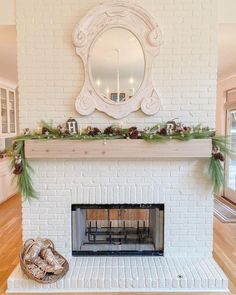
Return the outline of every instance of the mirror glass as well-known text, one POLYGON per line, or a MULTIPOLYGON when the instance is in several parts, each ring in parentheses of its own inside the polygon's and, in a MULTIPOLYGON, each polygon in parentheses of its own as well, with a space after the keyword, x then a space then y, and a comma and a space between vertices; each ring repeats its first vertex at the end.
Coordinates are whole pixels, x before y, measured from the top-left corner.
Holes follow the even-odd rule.
POLYGON ((90 64, 93 83, 99 95, 108 100, 118 103, 124 102, 132 98, 139 88, 143 80, 145 66, 144 55, 142 47, 135 35, 128 30, 121 28, 113 28, 106 31, 97 38, 93 46, 90 58, 90 64))

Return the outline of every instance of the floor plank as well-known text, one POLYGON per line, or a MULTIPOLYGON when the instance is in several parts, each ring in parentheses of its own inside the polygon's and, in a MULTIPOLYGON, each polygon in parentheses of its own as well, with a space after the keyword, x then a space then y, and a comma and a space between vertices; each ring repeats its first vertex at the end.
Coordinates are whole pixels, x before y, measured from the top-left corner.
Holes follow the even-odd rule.
MULTIPOLYGON (((19 250, 22 242, 21 229, 21 222, 22 218, 21 211, 21 197, 17 195, 0 205, 0 282, 0 295, 3 295, 6 289, 6 282, 7 278, 19 261, 18 256, 19 250)), ((230 279, 230 287, 231 295, 236 293, 236 223, 232 224, 220 222, 218 219, 214 218, 214 256, 216 260, 230 279)), ((197 293, 200 295, 209 295, 213 294, 224 295, 229 293, 197 293)), ((145 295, 154 293, 132 293, 133 295, 140 294, 145 295)), ((167 294, 171 295, 176 293, 164 293, 160 292, 155 294, 167 294)), ((86 293, 86 295, 97 295, 97 293, 86 293)), ((189 295, 194 293, 177 293, 179 294, 189 295)), ((120 293, 108 293, 111 294, 117 295, 120 293)), ((62 295, 66 295, 66 293, 59 293, 62 295)), ((122 295, 126 295, 129 293, 122 293, 122 295)), ((34 295, 38 295, 35 292, 34 295)), ((83 293, 77 293, 81 295, 83 293)))
POLYGON ((6 281, 8 277, 18 263, 19 261, 18 256, 20 247, 22 243, 21 226, 22 219, 21 210, 21 199, 20 195, 16 195, 0 205, 0 242, 1 240, 0 247, 0 293, 5 291, 7 286, 6 281))

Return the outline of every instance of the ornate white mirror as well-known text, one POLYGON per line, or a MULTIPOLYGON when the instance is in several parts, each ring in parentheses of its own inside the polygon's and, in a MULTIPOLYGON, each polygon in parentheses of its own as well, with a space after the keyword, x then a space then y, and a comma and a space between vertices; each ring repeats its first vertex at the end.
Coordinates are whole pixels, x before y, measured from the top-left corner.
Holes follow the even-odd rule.
POLYGON ((85 115, 91 114, 96 109, 97 109, 117 119, 127 116, 130 112, 136 111, 141 108, 144 113, 148 115, 156 114, 160 107, 160 101, 152 83, 152 66, 153 58, 158 54, 161 37, 158 27, 153 18, 145 11, 137 5, 122 1, 111 1, 98 5, 87 14, 76 27, 73 33, 73 41, 76 48, 76 53, 83 59, 85 74, 84 85, 79 95, 76 100, 76 109, 80 114, 85 115))

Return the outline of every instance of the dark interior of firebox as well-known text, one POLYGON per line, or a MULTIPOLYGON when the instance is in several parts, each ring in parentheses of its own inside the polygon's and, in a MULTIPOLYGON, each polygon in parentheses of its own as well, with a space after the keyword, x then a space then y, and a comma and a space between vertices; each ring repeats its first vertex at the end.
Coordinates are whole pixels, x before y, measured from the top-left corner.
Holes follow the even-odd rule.
POLYGON ((164 218, 163 209, 155 205, 143 205, 131 207, 131 206, 112 206, 110 205, 106 207, 102 206, 87 208, 84 206, 79 207, 79 206, 72 208, 72 234, 73 254, 79 254, 100 253, 102 252, 107 254, 120 252, 127 253, 149 253, 153 255, 159 251, 159 253, 163 251, 163 228, 164 224, 163 219, 164 218))

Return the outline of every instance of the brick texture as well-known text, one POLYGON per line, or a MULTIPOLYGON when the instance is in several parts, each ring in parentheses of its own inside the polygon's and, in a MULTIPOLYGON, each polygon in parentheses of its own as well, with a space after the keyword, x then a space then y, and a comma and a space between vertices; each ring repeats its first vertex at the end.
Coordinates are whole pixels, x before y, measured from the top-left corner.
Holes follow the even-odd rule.
POLYGON ((81 257, 77 259, 74 258, 70 259, 70 268, 68 274, 62 279, 52 284, 39 284, 33 280, 29 280, 22 272, 19 265, 14 271, 8 280, 8 292, 22 293, 27 292, 38 292, 42 293, 63 291, 72 293, 77 292, 98 292, 119 292, 123 291, 130 292, 141 292, 145 291, 152 292, 188 292, 192 294, 191 291, 208 291, 212 292, 216 291, 227 292, 228 284, 227 278, 219 267, 212 258, 180 258, 146 257, 129 257, 95 257, 81 257))
POLYGON ((71 227, 70 212, 72 203, 165 203, 165 256, 211 256, 212 246, 212 200, 211 189, 206 170, 206 162, 201 160, 175 161, 102 161, 78 161, 52 160, 47 162, 41 161, 30 161, 35 171, 34 178, 34 184, 39 193, 39 200, 29 203, 23 202, 23 229, 24 239, 36 236, 43 236, 51 238, 56 242, 56 246, 65 254, 71 254, 71 227))
MULTIPOLYGON (((40 120, 52 121, 56 124, 63 122, 70 116, 75 117, 81 126, 93 125, 105 126, 116 121, 98 111, 88 117, 84 117, 75 112, 74 102, 82 86, 83 80, 83 67, 80 58, 76 56, 71 36, 73 28, 88 11, 102 0, 16 0, 17 31, 18 49, 18 69, 20 102, 19 106, 20 112, 20 130, 26 127, 35 128, 40 120)), ((143 126, 151 125, 159 121, 175 118, 189 124, 201 123, 214 127, 215 123, 216 75, 216 5, 215 0, 132 0, 146 9, 156 18, 163 35, 163 42, 159 55, 156 59, 153 69, 153 81, 161 100, 161 111, 154 116, 149 117, 138 111, 123 119, 124 124, 143 126)))
MULTIPOLYGON (((31 161, 35 171, 34 180, 40 199, 29 203, 23 203, 23 231, 24 239, 36 236, 48 236, 54 240, 59 250, 67 254, 71 254, 70 235, 70 207, 72 202, 118 202, 122 203, 149 202, 165 203, 165 256, 211 256, 212 244, 212 199, 210 185, 206 175, 206 163, 202 161, 118 161, 31 161)), ((103 1, 93 0, 16 0, 18 57, 20 128, 36 128, 40 119, 61 123, 71 116, 77 119, 81 127, 91 125, 103 127, 116 121, 97 111, 87 117, 83 117, 75 112, 74 103, 83 83, 83 66, 73 47, 71 36, 74 27, 90 8, 103 1)), ((149 117, 138 111, 122 120, 124 124, 143 127, 154 124, 159 121, 176 118, 188 124, 200 123, 214 127, 215 123, 216 73, 216 0, 139 0, 134 1, 150 11, 157 21, 163 34, 163 42, 160 53, 155 62, 153 69, 153 80, 160 97, 162 106, 158 114, 149 117)))

